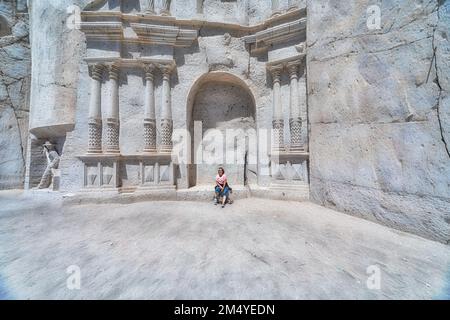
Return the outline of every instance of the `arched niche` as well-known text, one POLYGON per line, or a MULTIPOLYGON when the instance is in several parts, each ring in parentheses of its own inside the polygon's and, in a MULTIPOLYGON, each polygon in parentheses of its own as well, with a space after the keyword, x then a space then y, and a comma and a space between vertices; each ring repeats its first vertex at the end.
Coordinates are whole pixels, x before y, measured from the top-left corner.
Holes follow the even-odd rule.
POLYGON ((189 186, 204 185, 213 185, 218 166, 224 167, 231 185, 244 185, 250 183, 256 183, 257 161, 257 136, 255 99, 253 94, 246 83, 238 77, 227 72, 218 71, 208 73, 200 77, 193 85, 188 96, 187 115, 187 124, 191 138, 191 164, 188 171, 189 186), (202 157, 198 156, 199 149, 203 150, 202 157), (203 140, 203 146, 198 145, 199 140, 203 140), (223 151, 217 151, 219 147, 223 151))

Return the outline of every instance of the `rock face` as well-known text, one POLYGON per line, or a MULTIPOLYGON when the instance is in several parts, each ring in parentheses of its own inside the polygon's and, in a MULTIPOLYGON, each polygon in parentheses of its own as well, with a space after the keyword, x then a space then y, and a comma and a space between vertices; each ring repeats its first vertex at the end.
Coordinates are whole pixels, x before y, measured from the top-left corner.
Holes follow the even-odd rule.
POLYGON ((393 227, 443 242, 450 242, 450 111, 449 84, 450 66, 449 51, 450 1, 389 1, 381 3, 381 29, 369 30, 367 22, 371 23, 372 11, 367 12, 372 1, 308 1, 308 96, 310 123, 311 197, 316 202, 393 227))
POLYGON ((0 189, 22 188, 24 181, 26 148, 28 136, 28 102, 30 67, 30 49, 28 37, 28 14, 21 1, 16 2, 2 1, 0 5, 0 151, 0 189))
MULTIPOLYGON (((120 130, 113 139, 120 140, 120 151, 126 163, 119 164, 120 187, 134 188, 141 182, 145 172, 139 160, 144 146, 144 114, 147 76, 142 64, 157 63, 158 69, 154 75, 155 120, 158 131, 157 143, 161 144, 162 121, 170 120, 174 130, 190 130, 195 118, 220 122, 223 128, 236 127, 271 129, 275 120, 284 122, 284 142, 290 143, 291 106, 300 106, 304 153, 309 152, 309 193, 311 201, 444 243, 450 242, 450 2, 439 0, 422 1, 390 0, 378 4, 368 0, 338 1, 331 0, 229 1, 170 1, 170 13, 163 13, 162 1, 155 1, 154 16, 145 16, 147 1, 56 0, 31 2, 30 23, 33 65, 30 101, 31 109, 28 136, 27 99, 30 56, 26 15, 22 14, 23 1, 18 1, 15 8, 7 1, 0 5, 0 44, 0 188, 20 187, 23 183, 26 143, 28 138, 26 187, 35 186, 45 167, 40 145, 47 139, 56 144, 61 155, 61 190, 75 192, 86 186, 85 174, 89 169, 101 176, 104 169, 111 177, 114 165, 99 162, 87 164, 78 156, 85 155, 92 133, 88 123, 92 105, 93 64, 100 68, 98 94, 104 147, 114 133, 108 126, 112 120, 120 122, 120 130), (296 80, 288 70, 290 59, 305 59, 307 72, 300 71, 296 80), (84 29, 70 28, 71 19, 87 22, 84 29), (117 87, 115 91, 112 69, 122 62, 117 75, 117 87), (162 75, 169 64, 175 67, 169 76, 162 75), (274 119, 274 108, 280 112, 279 119, 274 119), (89 11, 79 16, 76 8, 89 11), (171 105, 164 104, 169 93, 171 105), (306 34, 302 25, 307 16, 306 34), (111 112, 117 104, 120 112, 111 112), (119 11, 126 13, 118 20, 119 11)), ((264 152, 257 165, 236 172, 237 184, 245 178, 268 191, 272 182, 268 152, 264 152)), ((198 183, 209 183, 209 168, 194 170, 188 165, 175 172, 176 188, 187 189, 198 183)), ((285 166, 292 169, 290 159, 285 166)))

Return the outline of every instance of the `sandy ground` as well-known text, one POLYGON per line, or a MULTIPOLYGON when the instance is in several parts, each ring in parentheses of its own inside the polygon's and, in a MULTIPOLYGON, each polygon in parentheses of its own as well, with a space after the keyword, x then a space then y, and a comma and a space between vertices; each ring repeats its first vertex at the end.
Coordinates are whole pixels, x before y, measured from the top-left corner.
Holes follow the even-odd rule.
POLYGON ((239 200, 223 209, 210 203, 178 202, 144 202, 132 204, 62 206, 59 199, 46 194, 29 196, 17 191, 0 192, 0 299, 70 299, 74 298, 125 299, 131 298, 144 299, 356 299, 450 299, 450 247, 391 229, 309 203, 284 202, 260 199, 239 200), (380 289, 368 288, 368 267, 375 265, 380 270, 380 289), (69 289, 67 285, 74 276, 67 273, 67 268, 74 265, 80 268, 80 289, 69 289))

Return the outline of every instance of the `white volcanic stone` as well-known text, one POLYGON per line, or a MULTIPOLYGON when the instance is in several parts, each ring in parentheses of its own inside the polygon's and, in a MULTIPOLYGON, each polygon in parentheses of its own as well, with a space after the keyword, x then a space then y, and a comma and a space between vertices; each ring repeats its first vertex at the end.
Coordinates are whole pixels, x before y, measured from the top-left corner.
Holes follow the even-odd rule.
MULTIPOLYGON (((304 119, 303 136, 309 135, 311 199, 317 203, 403 230, 446 243, 450 240, 450 47, 449 42, 450 6, 448 2, 395 0, 381 3, 381 30, 367 29, 367 9, 374 1, 294 0, 280 0, 280 11, 286 10, 289 4, 307 7, 307 83, 299 78, 299 103, 303 111, 308 107, 308 122, 304 119)), ((269 52, 251 52, 243 37, 252 33, 247 27, 259 28, 271 15, 271 1, 233 1, 203 0, 203 11, 199 12, 196 1, 171 1, 171 19, 193 19, 198 28, 198 37, 190 47, 152 46, 109 41, 87 42, 83 31, 67 28, 68 5, 76 5, 83 9, 90 0, 52 1, 34 1, 30 12, 33 67, 30 98, 31 111, 30 130, 36 138, 57 140, 63 153, 61 159, 61 190, 75 192, 83 187, 83 163, 76 157, 86 152, 88 137, 87 119, 90 96, 90 77, 85 57, 161 58, 174 60, 176 67, 171 75, 171 103, 174 129, 185 129, 190 122, 196 96, 200 105, 217 103, 216 107, 228 103, 255 104, 254 122, 227 119, 225 125, 245 125, 267 128, 272 126, 272 79, 266 69, 266 64, 296 53, 297 38, 286 44, 282 41, 269 45, 269 52), (227 88, 217 95, 211 94, 209 84, 223 81, 223 74, 227 74, 227 88), (247 94, 234 94, 247 87, 247 94), (232 23, 238 23, 243 26, 226 27, 232 23)), ((0 13, 10 21, 12 35, 0 38, 0 144, 5 152, 0 160, 1 187, 18 187, 23 177, 25 141, 27 137, 27 100, 30 69, 30 57, 26 16, 15 17, 6 2, 0 2, 0 13)), ((142 68, 122 67, 119 78, 120 146, 123 156, 138 154, 143 150, 144 76, 142 68)), ((281 107, 285 124, 285 141, 289 142, 289 78, 285 71, 281 77, 281 107)), ((121 169, 123 186, 130 187, 138 183, 139 165, 129 163, 121 169)), ((159 131, 162 111, 162 74, 158 70, 155 74, 156 125, 159 131)), ((175 176, 177 189, 189 188, 193 183, 188 166, 181 166, 175 176)), ((110 96, 108 77, 104 71, 102 82, 102 117, 106 119, 110 96)), ((266 187, 270 184, 269 176, 261 174, 261 168, 251 168, 251 182, 266 187)), ((121 8, 128 14, 136 14, 144 1, 129 0, 121 8)), ((102 5, 94 9, 120 10, 120 1, 96 1, 102 5)), ((209 167, 199 181, 204 185, 216 171, 209 167)), ((42 158, 37 165, 27 165, 36 176, 42 168, 42 158)), ((231 171, 235 183, 242 181, 243 174, 231 171)), ((124 30, 126 36, 135 32, 127 25, 124 30)), ((160 1, 155 2, 160 13, 160 1)), ((28 154, 38 154, 37 148, 28 154)))
POLYGON ((331 1, 308 1, 308 96, 311 127, 310 139, 311 163, 311 196, 316 202, 400 229, 409 231, 429 238, 445 242, 450 241, 450 155, 441 136, 448 140, 448 122, 449 116, 448 99, 448 40, 444 40, 448 31, 449 3, 444 4, 438 12, 438 0, 425 3, 421 1, 394 1, 381 4, 381 30, 369 31, 366 25, 368 1, 337 2, 331 1), (437 46, 435 62, 433 49, 437 46))
POLYGON ((15 14, 14 2, 0 2, 0 14, 7 22, 11 33, 0 37, 0 151, 0 189, 19 188, 23 188, 25 168, 26 145, 28 137, 28 101, 30 68, 31 64, 30 59, 30 50, 28 38, 28 14, 15 14))

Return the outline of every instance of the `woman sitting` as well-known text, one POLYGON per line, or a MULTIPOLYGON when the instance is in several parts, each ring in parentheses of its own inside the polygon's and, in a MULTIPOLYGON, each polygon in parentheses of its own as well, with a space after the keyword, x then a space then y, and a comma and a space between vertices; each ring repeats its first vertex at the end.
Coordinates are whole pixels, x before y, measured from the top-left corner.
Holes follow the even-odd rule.
POLYGON ((218 169, 218 175, 216 176, 215 197, 215 204, 216 206, 219 202, 219 198, 222 197, 222 208, 225 208, 224 207, 228 197, 229 199, 230 188, 227 182, 227 177, 226 177, 224 169, 220 166, 218 169))

